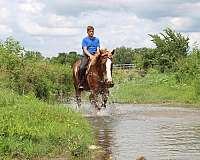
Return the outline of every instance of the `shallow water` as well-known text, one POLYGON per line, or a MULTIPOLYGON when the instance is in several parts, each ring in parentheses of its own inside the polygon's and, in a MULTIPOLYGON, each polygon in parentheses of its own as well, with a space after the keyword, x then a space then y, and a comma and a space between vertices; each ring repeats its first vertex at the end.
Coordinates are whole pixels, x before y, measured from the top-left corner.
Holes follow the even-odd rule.
POLYGON ((91 112, 87 117, 93 126, 100 146, 104 147, 105 153, 100 159, 105 160, 110 157, 114 160, 133 160, 140 156, 144 156, 148 160, 190 160, 188 159, 196 160, 200 160, 200 109, 196 108, 156 105, 132 105, 116 104, 114 105, 109 105, 107 109, 103 113, 101 116, 91 116, 91 112))

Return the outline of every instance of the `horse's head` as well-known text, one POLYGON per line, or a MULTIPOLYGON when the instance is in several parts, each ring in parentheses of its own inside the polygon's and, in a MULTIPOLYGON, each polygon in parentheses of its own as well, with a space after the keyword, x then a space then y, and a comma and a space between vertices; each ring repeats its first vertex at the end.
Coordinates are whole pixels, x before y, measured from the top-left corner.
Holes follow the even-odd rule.
POLYGON ((102 68, 106 68, 104 69, 106 74, 105 75, 106 82, 107 84, 111 84, 112 82, 112 58, 115 51, 114 49, 112 52, 111 52, 105 49, 101 49, 100 51, 99 60, 100 61, 98 61, 100 65, 105 66, 102 68))

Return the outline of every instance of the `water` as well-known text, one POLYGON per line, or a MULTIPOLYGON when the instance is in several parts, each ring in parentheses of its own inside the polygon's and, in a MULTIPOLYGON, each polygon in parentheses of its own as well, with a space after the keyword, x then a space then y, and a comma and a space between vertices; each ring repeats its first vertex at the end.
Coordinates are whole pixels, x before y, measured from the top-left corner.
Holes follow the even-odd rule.
POLYGON ((100 159, 104 160, 109 159, 110 156, 114 160, 133 160, 140 156, 144 156, 148 160, 200 160, 200 110, 196 108, 156 105, 123 105, 117 104, 108 107, 105 112, 106 114, 102 116, 91 116, 87 117, 93 126, 100 146, 104 148, 105 152, 100 159))

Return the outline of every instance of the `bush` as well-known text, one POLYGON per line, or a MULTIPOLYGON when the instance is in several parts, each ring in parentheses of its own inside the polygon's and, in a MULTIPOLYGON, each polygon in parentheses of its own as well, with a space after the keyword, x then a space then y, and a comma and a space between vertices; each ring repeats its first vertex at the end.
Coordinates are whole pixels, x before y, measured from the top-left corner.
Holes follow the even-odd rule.
POLYGON ((187 58, 183 59, 180 61, 179 62, 177 66, 178 66, 176 70, 178 70, 175 73, 177 82, 180 83, 186 83, 186 84, 190 83, 194 80, 198 78, 200 74, 200 67, 199 69, 200 65, 199 66, 200 58, 199 60, 198 55, 194 52, 192 52, 187 58))
MULTIPOLYGON (((2 73, 7 75, 4 84, 1 86, 7 86, 7 88, 15 89, 20 95, 24 95, 29 93, 33 93, 37 98, 49 101, 56 100, 63 100, 64 98, 68 98, 72 91, 73 90, 72 79, 70 64, 58 64, 60 63, 55 64, 51 63, 43 58, 39 52, 27 51, 24 50, 20 43, 9 37, 5 42, 0 42, 0 70, 2 73)), ((71 53, 70 55, 76 55, 71 53)))

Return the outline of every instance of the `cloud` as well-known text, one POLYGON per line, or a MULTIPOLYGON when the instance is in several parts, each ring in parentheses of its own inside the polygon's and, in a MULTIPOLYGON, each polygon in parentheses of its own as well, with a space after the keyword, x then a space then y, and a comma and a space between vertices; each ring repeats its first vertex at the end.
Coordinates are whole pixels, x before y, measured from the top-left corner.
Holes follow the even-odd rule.
POLYGON ((191 47, 196 41, 200 46, 200 32, 190 32, 186 34, 190 37, 191 40, 190 41, 191 47))
POLYGON ((187 17, 163 17, 165 18, 160 19, 160 23, 161 21, 164 25, 165 23, 167 28, 168 27, 175 29, 177 31, 182 32, 186 32, 192 28, 194 24, 194 22, 191 18, 187 17))
POLYGON ((50 36, 48 37, 55 36, 73 36, 77 31, 77 29, 75 28, 58 27, 52 27, 42 26, 36 23, 30 22, 31 21, 26 21, 20 24, 21 27, 24 31, 25 32, 31 35, 36 36, 50 36))
POLYGON ((25 48, 40 51, 46 56, 54 56, 59 52, 77 51, 81 54, 81 41, 84 36, 86 36, 86 29, 87 25, 94 25, 95 29, 95 35, 100 38, 101 46, 110 49, 117 47, 124 46, 136 48, 139 47, 150 47, 154 46, 150 40, 149 34, 154 34, 162 32, 163 28, 170 27, 177 31, 183 33, 191 38, 191 41, 199 40, 200 28, 200 16, 199 12, 200 8, 200 2, 197 0, 192 0, 188 1, 184 0, 170 0, 166 1, 162 0, 122 0, 87 0, 83 1, 79 0, 68 1, 64 0, 55 1, 43 0, 14 0, 12 1, 0 1, 0 31, 2 36, 0 38, 11 35, 18 40, 21 41, 25 48))
MULTIPOLYGON (((12 28, 9 24, 10 22, 9 18, 10 20, 10 14, 11 14, 8 8, 7 8, 2 5, 3 6, 0 6, 0 14, 1 12, 0 17, 0 32, 2 36, 8 36, 12 34, 13 32, 12 28)), ((3 3, 1 1, 0 5, 3 3)))
POLYGON ((3 21, 7 21, 5 20, 9 17, 10 13, 8 9, 4 7, 0 8, 0 14, 1 12, 0 17, 1 23, 3 21))
POLYGON ((0 33, 3 34, 8 35, 12 33, 13 32, 11 28, 9 26, 3 25, 0 24, 0 33))
POLYGON ((198 1, 195 3, 188 3, 190 2, 185 3, 178 8, 182 11, 181 14, 182 15, 186 15, 190 17, 196 18, 196 17, 200 18, 199 9, 200 11, 200 2, 198 1))
POLYGON ((45 5, 45 4, 42 3, 34 0, 29 0, 31 1, 25 1, 24 3, 20 3, 18 4, 19 10, 22 10, 20 11, 28 13, 32 14, 36 14, 39 13, 44 9, 45 5))

